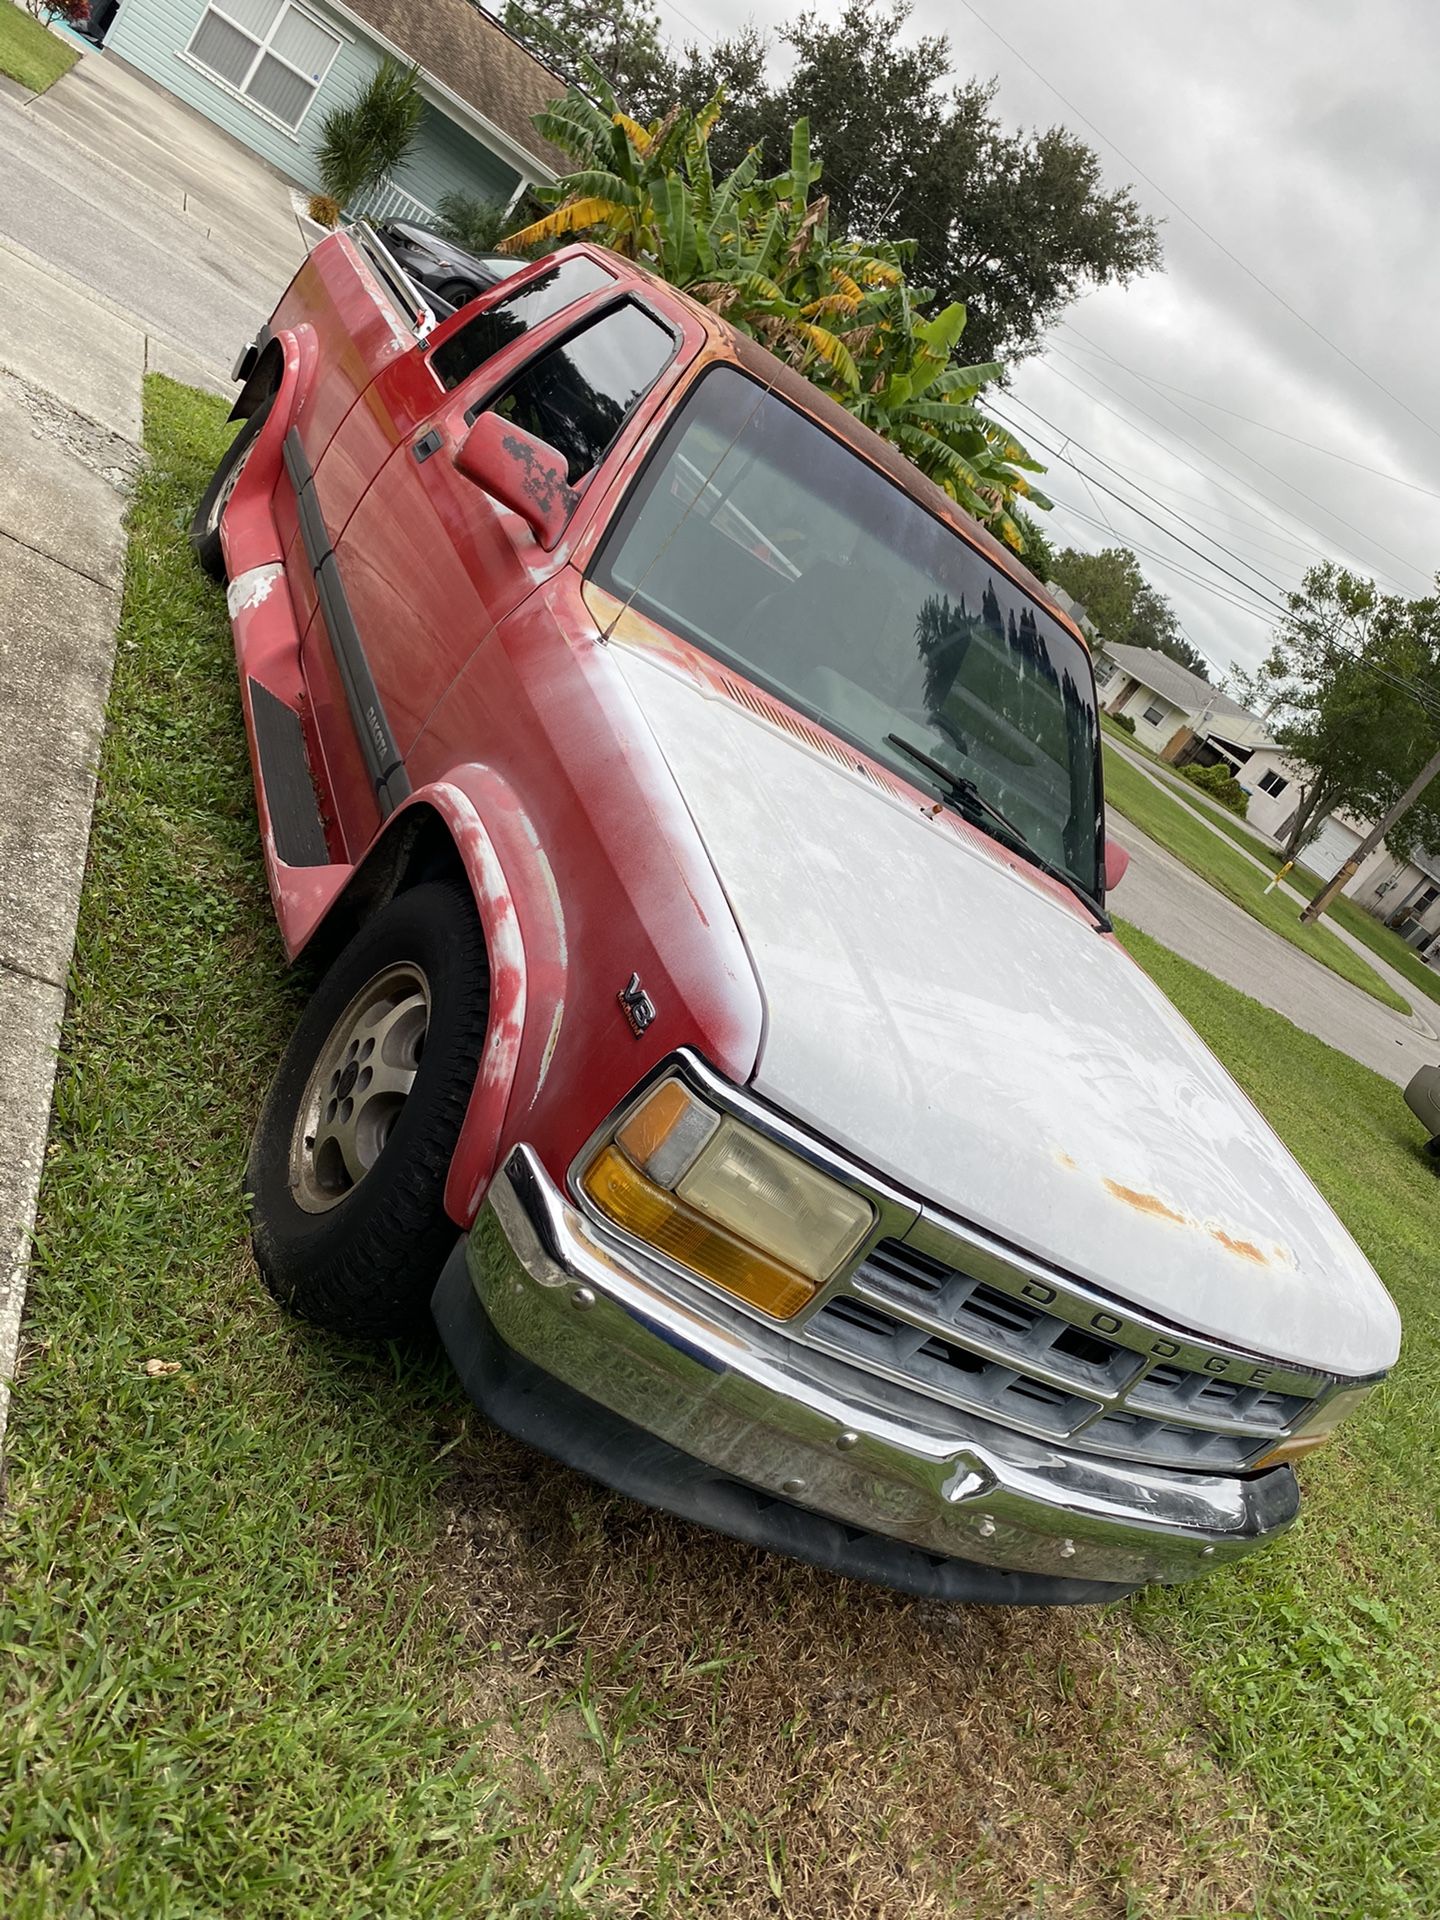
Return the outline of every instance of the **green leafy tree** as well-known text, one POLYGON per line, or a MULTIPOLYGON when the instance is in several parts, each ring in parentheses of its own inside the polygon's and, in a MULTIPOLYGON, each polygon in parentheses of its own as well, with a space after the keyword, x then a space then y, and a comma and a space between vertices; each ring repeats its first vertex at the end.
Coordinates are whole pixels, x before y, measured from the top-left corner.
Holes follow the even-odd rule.
POLYGON ((417 66, 404 67, 387 57, 367 82, 350 101, 331 110, 324 119, 316 155, 317 169, 325 192, 343 209, 396 172, 414 145, 425 110, 417 66))
MULTIPOLYGON (((1326 562, 1308 571, 1299 591, 1292 594, 1260 675, 1242 683, 1247 700, 1273 708, 1272 733, 1303 772, 1300 800, 1286 840, 1285 855, 1292 858, 1312 840, 1329 813, 1339 808, 1363 818, 1379 818, 1393 805, 1440 744, 1440 598, 1409 601, 1380 593, 1373 583, 1326 562)), ((1440 846, 1440 794, 1432 787, 1386 834, 1387 845, 1403 855, 1419 844, 1440 846)))
POLYGON ((664 112, 677 96, 677 73, 662 38, 659 13, 641 0, 514 0, 507 0, 502 21, 507 30, 556 71, 589 90, 599 79, 628 110, 644 119, 664 112))
POLYGON ((978 360, 1022 357, 1080 294, 1105 284, 1124 283, 1162 264, 1157 224, 1142 212, 1130 187, 1107 188, 1096 152, 1063 126, 1031 134, 1006 128, 994 110, 995 82, 950 83, 953 54, 945 35, 908 38, 909 0, 848 0, 838 14, 802 13, 778 32, 795 61, 786 82, 772 89, 765 78, 764 44, 752 30, 704 52, 691 48, 678 76, 682 100, 693 109, 723 84, 731 106, 717 143, 717 165, 732 166, 749 145, 762 143, 766 167, 780 164, 794 120, 806 116, 815 133, 837 231, 876 240, 915 235, 914 277, 935 288, 941 302, 963 302, 970 318, 966 344, 978 360))
POLYGON ((1055 579, 1056 555, 1050 538, 1037 519, 1018 504, 1010 509, 1022 536, 1024 560, 1030 571, 1042 582, 1049 583, 1055 579))
POLYGON ((1115 643, 1152 648, 1166 654, 1208 682, 1211 674, 1206 660, 1184 637, 1171 604, 1146 579, 1135 554, 1129 549, 1114 546, 1091 554, 1067 547, 1054 557, 1052 578, 1082 604, 1102 637, 1115 643))
POLYGON ((1024 536, 1009 510, 1018 495, 1043 508, 1050 504, 1027 477, 1041 470, 1014 438, 975 405, 982 388, 1001 377, 998 364, 957 365, 954 358, 967 315, 959 302, 928 315, 929 292, 909 285, 903 263, 909 244, 870 246, 831 238, 828 198, 816 192, 820 174, 803 117, 792 129, 786 169, 760 179, 760 150, 752 147, 725 176, 716 179, 708 147, 723 105, 718 93, 694 113, 676 108, 646 128, 621 111, 607 91, 598 102, 574 88, 535 122, 542 135, 575 156, 577 169, 539 196, 553 203, 549 214, 504 241, 514 251, 585 232, 686 289, 797 368, 895 444, 957 500, 1019 550, 1024 536))

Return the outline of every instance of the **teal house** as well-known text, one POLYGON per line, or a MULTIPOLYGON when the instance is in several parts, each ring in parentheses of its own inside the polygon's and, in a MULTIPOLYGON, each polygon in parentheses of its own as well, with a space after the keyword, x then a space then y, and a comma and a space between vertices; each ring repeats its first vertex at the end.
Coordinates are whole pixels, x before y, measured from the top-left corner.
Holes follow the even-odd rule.
POLYGON ((352 97, 387 55, 420 68, 426 111, 419 138, 402 168, 357 211, 427 223, 444 193, 457 190, 509 205, 529 186, 550 182, 565 165, 563 157, 536 134, 532 116, 564 92, 564 80, 535 58, 472 0, 123 0, 106 37, 106 49, 173 93, 308 191, 318 186, 312 155, 327 111, 352 97))

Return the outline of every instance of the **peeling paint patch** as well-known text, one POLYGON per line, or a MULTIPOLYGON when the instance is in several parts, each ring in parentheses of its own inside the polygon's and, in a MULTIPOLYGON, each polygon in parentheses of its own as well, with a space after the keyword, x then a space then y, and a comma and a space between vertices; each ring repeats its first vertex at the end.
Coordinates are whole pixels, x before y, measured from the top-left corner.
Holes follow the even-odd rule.
POLYGON ((261 605, 269 598, 284 575, 284 565, 272 563, 247 570, 231 580, 227 588, 227 608, 232 622, 240 615, 261 605))
POLYGON ((1157 1196, 1139 1192, 1106 1178, 1103 1183, 1112 1196, 1139 1211, 1170 1220, 1178 1225, 1190 1225, 1187 1217, 1170 1206, 1157 1196))
POLYGON ((564 1014, 564 1003, 563 999, 556 1004, 550 1029, 543 1052, 536 1087, 536 1097, 544 1086, 557 1045, 564 1014))

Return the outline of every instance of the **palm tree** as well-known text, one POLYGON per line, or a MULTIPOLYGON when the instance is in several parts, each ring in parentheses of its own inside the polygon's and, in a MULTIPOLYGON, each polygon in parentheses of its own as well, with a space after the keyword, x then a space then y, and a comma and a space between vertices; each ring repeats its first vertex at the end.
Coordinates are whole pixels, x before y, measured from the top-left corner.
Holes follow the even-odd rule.
POLYGON ((404 68, 388 57, 351 101, 331 110, 324 118, 316 159, 321 182, 326 193, 344 209, 395 172, 413 147, 426 106, 419 88, 419 67, 404 68))

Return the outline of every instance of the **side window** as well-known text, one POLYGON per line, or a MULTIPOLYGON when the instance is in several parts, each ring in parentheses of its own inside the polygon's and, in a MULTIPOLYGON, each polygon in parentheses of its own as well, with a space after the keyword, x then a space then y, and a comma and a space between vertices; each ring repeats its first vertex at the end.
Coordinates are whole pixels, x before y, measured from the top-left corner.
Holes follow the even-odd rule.
POLYGON ((614 285, 614 277, 592 260, 577 258, 558 265, 496 304, 480 312, 445 340, 432 354, 431 365, 445 387, 453 390, 496 352, 584 296, 614 285))
POLYGON ((634 405, 650 388, 677 349, 670 332, 637 306, 627 304, 606 314, 523 367, 506 390, 489 401, 486 407, 555 447, 566 459, 570 484, 575 485, 602 460, 634 405))

